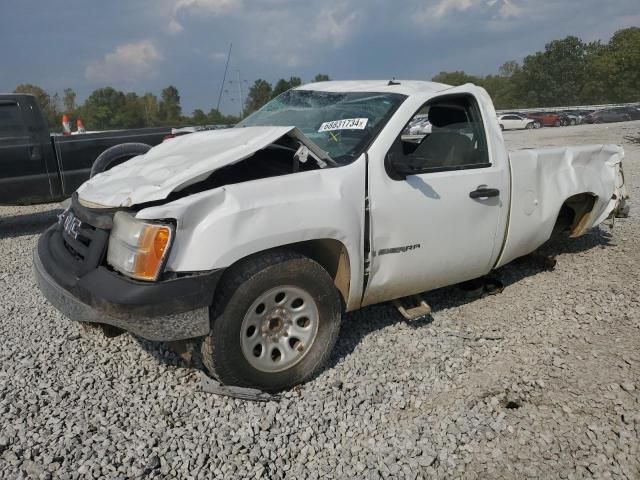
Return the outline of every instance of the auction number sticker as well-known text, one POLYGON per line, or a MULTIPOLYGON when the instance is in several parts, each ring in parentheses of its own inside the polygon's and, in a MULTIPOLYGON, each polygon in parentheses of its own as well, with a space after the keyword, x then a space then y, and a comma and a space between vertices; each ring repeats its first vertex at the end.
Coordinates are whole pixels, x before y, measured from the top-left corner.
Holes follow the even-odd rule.
POLYGON ((319 132, 324 132, 349 129, 354 130, 363 130, 366 126, 368 122, 368 118, 354 118, 352 119, 345 119, 327 122, 322 123, 318 131, 319 132))

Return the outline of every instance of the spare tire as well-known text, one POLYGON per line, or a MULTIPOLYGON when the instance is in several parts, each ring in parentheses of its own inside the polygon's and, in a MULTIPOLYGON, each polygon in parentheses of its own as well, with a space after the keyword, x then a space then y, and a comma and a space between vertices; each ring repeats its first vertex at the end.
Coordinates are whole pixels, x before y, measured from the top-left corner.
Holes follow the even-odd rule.
POLYGON ((109 148, 103 152, 98 156, 91 169, 90 177, 92 177, 99 173, 103 172, 136 156, 147 153, 151 148, 151 146, 143 143, 123 143, 109 148))

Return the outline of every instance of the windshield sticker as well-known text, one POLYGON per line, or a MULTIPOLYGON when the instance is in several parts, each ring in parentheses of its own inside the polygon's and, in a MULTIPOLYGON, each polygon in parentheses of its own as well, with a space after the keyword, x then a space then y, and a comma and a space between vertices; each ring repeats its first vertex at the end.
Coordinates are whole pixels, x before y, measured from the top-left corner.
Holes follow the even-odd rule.
POLYGON ((368 122, 368 118, 355 118, 351 119, 346 119, 327 122, 322 123, 318 131, 319 133, 324 132, 332 131, 349 129, 354 130, 363 130, 366 126, 368 122))

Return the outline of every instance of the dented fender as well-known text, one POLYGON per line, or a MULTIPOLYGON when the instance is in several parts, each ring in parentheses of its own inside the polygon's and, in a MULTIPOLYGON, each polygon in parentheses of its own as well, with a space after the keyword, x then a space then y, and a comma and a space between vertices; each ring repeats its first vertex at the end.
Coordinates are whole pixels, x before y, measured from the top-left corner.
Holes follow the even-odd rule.
POLYGON ((502 252, 496 267, 500 267, 514 259, 534 251, 550 238, 563 204, 571 197, 582 194, 592 196, 595 200, 591 209, 571 233, 571 236, 578 236, 607 219, 614 211, 622 199, 628 197, 624 183, 621 165, 624 155, 622 147, 615 145, 587 145, 519 150, 509 152, 512 188, 512 199, 510 207, 508 229, 502 252))
POLYGON ((363 270, 363 246, 365 162, 362 157, 354 162, 343 167, 309 171, 233 184, 187 196, 166 204, 143 209, 135 216, 142 219, 172 218, 177 220, 176 238, 166 266, 168 271, 185 272, 208 270, 228 267, 246 256, 269 249, 308 240, 331 239, 341 242, 348 252, 350 263, 350 285, 346 308, 353 308, 361 299, 363 270))

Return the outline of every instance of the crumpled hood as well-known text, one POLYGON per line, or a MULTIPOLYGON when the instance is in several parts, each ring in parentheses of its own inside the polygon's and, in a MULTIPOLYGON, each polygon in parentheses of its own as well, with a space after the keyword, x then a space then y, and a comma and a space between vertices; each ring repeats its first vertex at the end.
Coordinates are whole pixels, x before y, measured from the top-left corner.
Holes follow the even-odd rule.
POLYGON ((172 191, 177 191, 205 179, 215 170, 248 158, 256 152, 265 148, 287 134, 298 140, 320 159, 327 158, 327 154, 293 126, 281 127, 257 127, 234 128, 194 133, 166 141, 147 152, 90 179, 77 190, 80 202, 88 207, 99 208, 126 207, 137 204, 165 199, 172 191))

